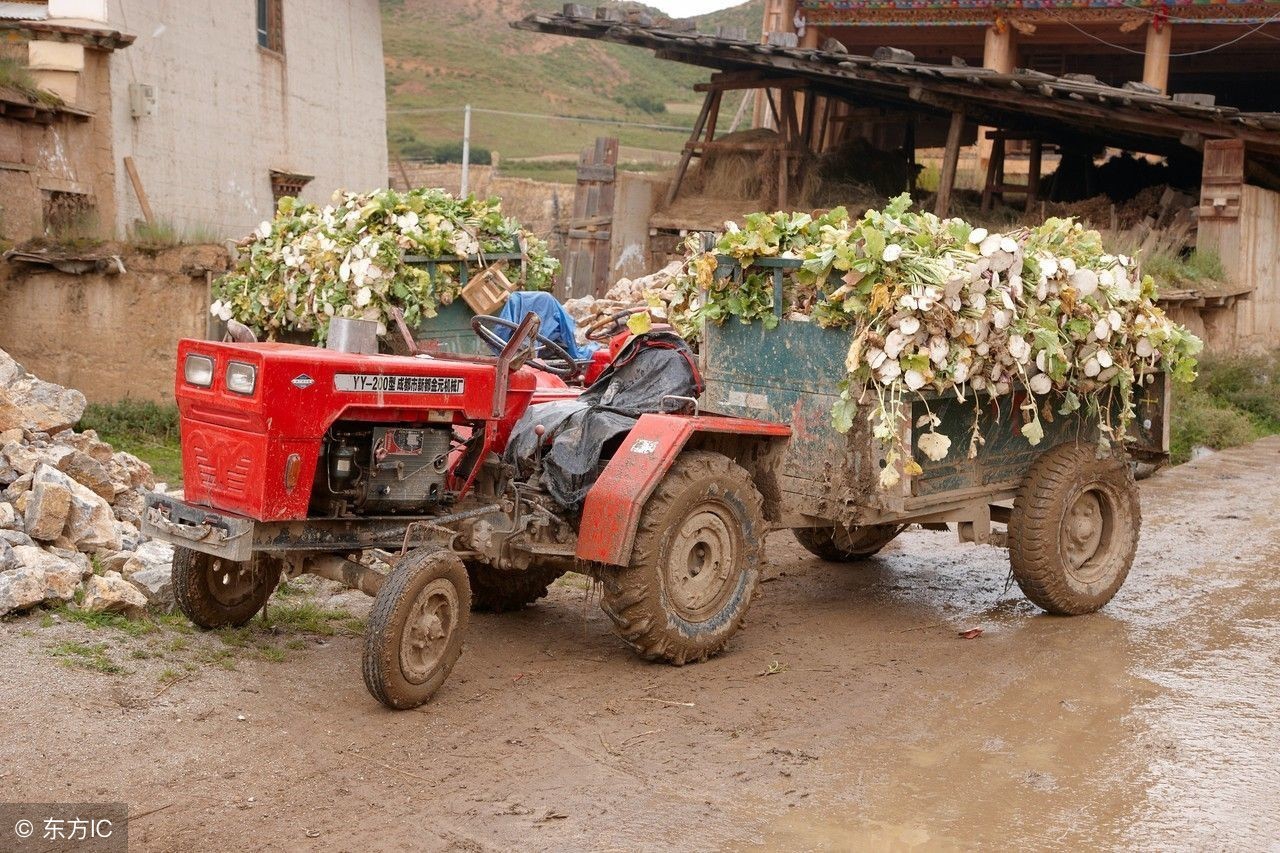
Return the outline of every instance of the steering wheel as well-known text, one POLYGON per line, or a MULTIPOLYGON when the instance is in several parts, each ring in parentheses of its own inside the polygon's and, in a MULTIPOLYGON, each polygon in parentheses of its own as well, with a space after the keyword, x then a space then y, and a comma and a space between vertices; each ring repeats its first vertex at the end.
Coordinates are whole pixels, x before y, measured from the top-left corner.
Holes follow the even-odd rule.
MULTIPOLYGON (((531 347, 533 355, 528 362, 530 366, 567 380, 577 377, 580 373, 580 368, 565 348, 558 343, 540 334, 533 335, 537 347, 531 347), (549 359, 540 358, 544 349, 549 351, 553 357, 549 359)), ((513 332, 520 324, 490 315, 477 315, 471 319, 471 326, 476 335, 492 349, 496 355, 509 343, 491 327, 498 326, 513 332)))
POLYGON ((631 316, 649 311, 649 306, 638 306, 621 310, 611 314, 605 314, 589 326, 585 333, 585 337, 589 340, 597 342, 607 342, 626 329, 626 322, 631 316))

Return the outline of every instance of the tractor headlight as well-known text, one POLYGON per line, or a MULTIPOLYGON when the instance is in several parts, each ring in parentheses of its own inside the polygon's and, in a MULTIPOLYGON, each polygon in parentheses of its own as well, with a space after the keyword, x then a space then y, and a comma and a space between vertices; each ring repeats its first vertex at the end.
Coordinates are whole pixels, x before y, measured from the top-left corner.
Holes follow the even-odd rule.
POLYGON ((184 379, 190 384, 202 387, 210 387, 213 379, 214 367, 213 359, 205 356, 190 354, 186 357, 184 364, 184 379))
POLYGON ((226 374, 226 386, 228 390, 236 393, 248 395, 254 392, 256 385, 256 367, 250 364, 234 361, 228 363, 226 374))

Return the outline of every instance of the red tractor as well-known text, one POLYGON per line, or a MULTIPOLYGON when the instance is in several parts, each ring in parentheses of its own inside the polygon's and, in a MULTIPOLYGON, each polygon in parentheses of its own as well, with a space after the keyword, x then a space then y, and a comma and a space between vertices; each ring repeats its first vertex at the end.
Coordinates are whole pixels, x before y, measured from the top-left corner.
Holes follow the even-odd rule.
POLYGON ((675 335, 656 332, 629 341, 607 372, 584 392, 565 383, 581 368, 539 331, 533 314, 517 326, 478 316, 472 326, 496 351, 493 357, 438 354, 382 355, 276 343, 181 341, 176 386, 183 446, 184 498, 149 495, 143 531, 176 544, 173 582, 179 608, 205 629, 245 624, 262 608, 282 577, 306 572, 339 581, 374 596, 363 652, 363 676, 371 694, 390 708, 411 708, 428 700, 458 660, 470 611, 516 609, 545 595, 549 584, 570 568, 589 573, 602 584, 602 606, 622 640, 646 658, 684 664, 718 653, 741 625, 759 579, 770 469, 791 433, 787 425, 697 412, 698 373, 675 335), (697 387, 654 401, 651 377, 629 389, 649 393, 650 406, 627 398, 626 366, 660 357, 687 363, 686 383, 697 387), (513 435, 524 442, 525 453, 512 454, 513 435), (537 422, 543 409, 554 424, 537 422))

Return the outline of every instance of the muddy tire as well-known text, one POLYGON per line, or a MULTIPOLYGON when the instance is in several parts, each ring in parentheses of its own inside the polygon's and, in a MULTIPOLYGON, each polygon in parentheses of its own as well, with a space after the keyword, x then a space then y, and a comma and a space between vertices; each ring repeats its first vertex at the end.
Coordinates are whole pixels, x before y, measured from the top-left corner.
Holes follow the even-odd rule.
POLYGON ((243 626, 261 610, 277 586, 281 571, 280 563, 261 553, 248 562, 234 562, 183 547, 176 547, 174 551, 172 581, 177 608, 196 626, 206 629, 243 626))
POLYGON ((1098 459, 1093 445, 1062 444, 1044 453, 1033 463, 1017 495, 1008 528, 1009 551, 1013 576, 1026 597, 1047 612, 1062 615, 1077 615, 1096 611, 1110 601, 1125 581, 1135 555, 1141 522, 1139 495, 1129 466, 1117 458, 1098 459))
POLYGON ((564 573, 561 569, 535 566, 523 571, 506 571, 497 569, 485 563, 467 561, 466 566, 471 588, 471 609, 476 612, 502 613, 518 610, 546 596, 550 585, 564 573))
POLYGON ((846 530, 833 527, 817 528, 795 528, 791 531, 798 543, 813 555, 828 562, 839 563, 860 561, 875 555, 898 535, 902 528, 897 525, 875 525, 863 527, 857 527, 846 530))
POLYGON ((428 701, 448 676, 461 653, 470 610, 470 588, 466 570, 459 556, 443 548, 423 547, 411 552, 392 569, 375 599, 366 627, 362 670, 367 689, 382 705, 398 710, 416 707, 428 701))
POLYGON ((661 659, 676 665, 701 661, 719 652, 740 628, 758 587, 762 546, 766 530, 761 498, 747 471, 722 454, 687 450, 677 459, 649 499, 640 518, 629 568, 602 571, 602 589, 601 607, 613 622, 615 633, 645 659, 661 659))

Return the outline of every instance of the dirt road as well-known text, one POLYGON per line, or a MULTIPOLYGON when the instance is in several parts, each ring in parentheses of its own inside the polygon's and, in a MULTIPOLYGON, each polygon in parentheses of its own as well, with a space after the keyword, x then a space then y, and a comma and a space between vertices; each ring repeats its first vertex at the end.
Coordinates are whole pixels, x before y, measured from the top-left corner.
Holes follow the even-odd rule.
POLYGON ((49 654, 50 645, 90 633, 81 625, 42 626, 38 615, 0 625, 1 798, 7 800, 127 800, 135 814, 159 808, 130 827, 138 850, 791 849, 1014 847, 1145 849, 1273 849, 1280 834, 1280 450, 1279 437, 1164 472, 1143 485, 1144 529, 1135 569, 1117 599, 1100 614, 1070 619, 1043 616, 1006 586, 1005 552, 955 543, 952 535, 913 531, 863 566, 832 566, 809 557, 784 533, 770 538, 770 572, 747 629, 721 658, 682 670, 637 661, 610 635, 603 615, 582 589, 564 586, 526 613, 475 617, 465 654, 440 695, 421 711, 390 713, 374 703, 359 680, 360 640, 344 636, 291 652, 283 662, 242 658, 232 672, 211 665, 164 691, 156 689, 164 658, 130 659, 128 677, 61 668, 49 654), (971 626, 984 629, 976 640, 956 636, 971 626))

